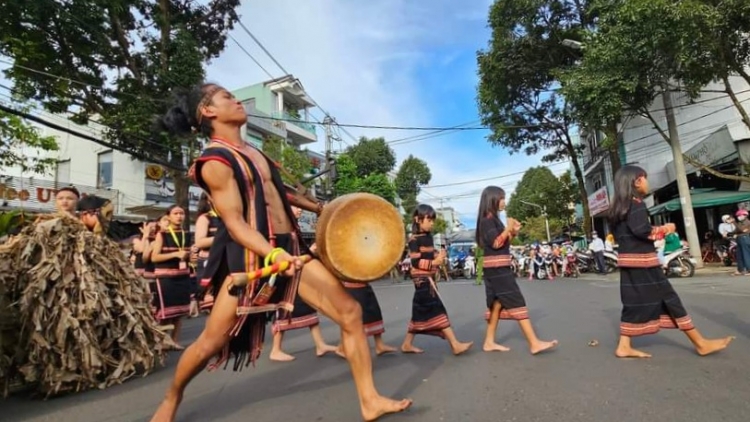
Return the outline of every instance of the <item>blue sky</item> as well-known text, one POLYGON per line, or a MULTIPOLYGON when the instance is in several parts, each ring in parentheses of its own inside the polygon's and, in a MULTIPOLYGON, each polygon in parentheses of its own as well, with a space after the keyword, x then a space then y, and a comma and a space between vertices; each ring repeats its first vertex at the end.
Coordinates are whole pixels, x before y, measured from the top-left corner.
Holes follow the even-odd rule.
MULTIPOLYGON (((486 20, 491 0, 434 0, 428 1, 390 0, 369 1, 361 0, 245 0, 239 10, 242 21, 290 73, 299 78, 311 96, 340 123, 391 126, 449 126, 478 121, 476 102, 476 51, 485 47, 490 35, 486 20)), ((489 184, 498 184, 511 193, 522 174, 472 183, 469 181, 522 172, 531 166, 540 165, 539 157, 528 157, 522 154, 511 156, 501 148, 491 146, 485 139, 486 131, 466 131, 424 140, 393 145, 399 163, 410 154, 426 160, 432 172, 431 185, 424 188, 419 200, 437 206, 441 204, 455 208, 466 225, 473 228, 480 190, 489 184)), ((208 66, 208 78, 233 89, 270 79, 231 39, 225 52, 208 66)), ((242 29, 238 27, 231 33, 275 78, 285 74, 262 51, 242 29)), ((424 133, 415 131, 377 130, 348 128, 354 138, 383 136, 390 141, 424 133)), ((324 150, 323 131, 318 130, 320 141, 310 149, 324 150)), ((554 173, 559 174, 568 168, 566 163, 551 166, 554 173)), ((355 141, 343 133, 344 143, 334 147, 343 148, 355 141)), ((317 109, 313 115, 322 120, 324 114, 317 109)))
MULTIPOLYGON (((486 20, 491 0, 481 0, 416 2, 405 0, 384 0, 375 2, 340 0, 323 0, 312 2, 289 0, 244 0, 240 11, 243 22, 287 70, 300 80, 313 98, 340 123, 398 126, 450 126, 478 120, 475 98, 477 80, 476 67, 476 51, 485 47, 490 35, 486 20)), ((426 161, 434 174, 430 185, 443 185, 521 172, 540 163, 539 157, 530 157, 520 154, 511 156, 503 149, 491 146, 486 140, 484 131, 467 131, 393 146, 399 162, 412 154, 426 161)), ((479 191, 488 184, 498 184, 512 192, 521 174, 493 180, 434 188, 425 187, 419 200, 440 206, 439 196, 444 198, 443 205, 454 207, 469 227, 474 226, 479 191)), ((269 78, 229 39, 227 50, 207 68, 209 78, 231 88, 238 88, 269 78)), ((275 78, 283 74, 242 29, 237 28, 231 33, 275 78)), ((386 130, 349 129, 353 136, 383 136, 389 141, 421 133, 386 130)), ((568 168, 565 163, 551 166, 554 173, 559 174, 568 168)), ((310 149, 323 151, 322 129, 319 133, 320 141, 310 149)), ((343 134, 344 141, 352 144, 354 140, 343 134)), ((313 115, 322 119, 323 113, 318 111, 313 115)))
MULTIPOLYGON (((434 0, 426 1, 392 0, 367 1, 363 0, 244 0, 239 11, 242 21, 290 73, 299 78, 310 95, 340 123, 388 126, 448 127, 471 122, 471 127, 479 124, 475 96, 478 79, 476 71, 476 52, 486 46, 490 35, 486 22, 491 0, 434 0)), ((422 202, 453 207, 467 226, 474 227, 480 191, 489 184, 500 185, 510 193, 526 169, 541 164, 539 157, 529 157, 522 154, 511 155, 501 148, 491 146, 486 140, 487 131, 462 131, 422 140, 393 144, 399 163, 411 154, 428 162, 433 178, 419 198, 422 202), (492 180, 463 183, 488 178, 492 180)), ((224 53, 207 66, 208 79, 234 89, 270 79, 230 38, 224 53)), ((284 74, 239 26, 231 34, 275 78, 284 74)), ((347 128, 353 138, 383 136, 389 141, 420 135, 425 132, 347 128)), ((324 151, 323 130, 319 129, 319 142, 310 146, 311 150, 324 151)), ((342 132, 343 142, 333 146, 342 149, 356 141, 342 132)), ((567 164, 551 165, 554 174, 560 174, 568 168, 567 164)), ((315 109, 312 114, 322 121, 324 114, 315 109)))

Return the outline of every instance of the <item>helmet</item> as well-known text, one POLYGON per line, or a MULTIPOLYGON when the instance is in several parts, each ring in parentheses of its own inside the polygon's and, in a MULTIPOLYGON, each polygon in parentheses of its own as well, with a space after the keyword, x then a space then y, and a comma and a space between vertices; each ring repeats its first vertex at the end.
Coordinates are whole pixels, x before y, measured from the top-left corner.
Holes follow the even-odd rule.
POLYGON ((740 209, 736 212, 736 216, 738 217, 743 216, 747 217, 748 215, 748 211, 744 209, 740 209))
POLYGON ((729 222, 729 221, 732 217, 728 214, 726 214, 721 217, 721 220, 725 223, 729 222))

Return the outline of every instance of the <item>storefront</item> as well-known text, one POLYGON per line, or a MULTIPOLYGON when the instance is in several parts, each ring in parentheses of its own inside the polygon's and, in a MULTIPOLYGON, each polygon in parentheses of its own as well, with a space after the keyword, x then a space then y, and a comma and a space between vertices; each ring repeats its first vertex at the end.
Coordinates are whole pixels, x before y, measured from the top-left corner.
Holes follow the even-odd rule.
POLYGON ((601 237, 605 236, 609 231, 607 220, 607 212, 610 206, 608 187, 604 186, 597 190, 588 197, 588 201, 589 209, 592 220, 592 227, 601 237))
MULTIPOLYGON (((716 231, 723 214, 734 215, 740 204, 750 200, 750 190, 738 180, 716 176, 704 168, 697 167, 688 161, 694 161, 702 164, 713 171, 736 177, 742 173, 742 166, 732 131, 727 126, 723 126, 684 153, 691 160, 686 160, 685 165, 692 205, 699 237, 703 237, 709 230, 716 231)), ((648 209, 656 224, 671 222, 675 223, 680 233, 685 233, 682 211, 682 201, 676 182, 674 163, 673 161, 666 164, 665 168, 670 179, 670 183, 654 192, 655 205, 648 209)))

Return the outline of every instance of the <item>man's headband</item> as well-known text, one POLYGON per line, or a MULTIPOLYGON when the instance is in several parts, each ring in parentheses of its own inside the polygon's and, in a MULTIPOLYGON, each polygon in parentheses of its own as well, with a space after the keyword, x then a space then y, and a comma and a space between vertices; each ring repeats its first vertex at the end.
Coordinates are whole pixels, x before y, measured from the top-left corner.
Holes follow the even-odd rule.
POLYGON ((212 85, 205 93, 201 100, 198 104, 196 110, 196 120, 199 126, 202 124, 203 116, 201 109, 206 106, 210 104, 213 97, 218 91, 223 89, 217 85, 212 85))

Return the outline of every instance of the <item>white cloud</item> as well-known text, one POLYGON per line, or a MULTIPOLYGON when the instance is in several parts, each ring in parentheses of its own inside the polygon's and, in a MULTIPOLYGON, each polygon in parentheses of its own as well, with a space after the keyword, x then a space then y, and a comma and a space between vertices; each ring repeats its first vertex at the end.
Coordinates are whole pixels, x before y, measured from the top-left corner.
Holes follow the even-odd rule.
MULTIPOLYGON (((487 44, 486 16, 491 1, 485 0, 412 2, 405 0, 386 0, 371 2, 340 0, 299 1, 293 0, 252 0, 243 2, 240 12, 243 22, 287 70, 301 80, 309 94, 341 123, 349 123, 391 126, 449 126, 478 119, 473 95, 477 81, 474 52, 487 44), (460 101, 454 99, 456 92, 464 94, 460 101)), ((411 153, 427 161, 433 173, 432 185, 438 185, 519 172, 539 163, 538 157, 510 156, 500 148, 491 148, 480 133, 449 136, 393 146, 400 161, 411 153)), ((247 86, 270 78, 230 40, 226 51, 209 68, 208 77, 231 88, 247 86)), ((232 34, 276 78, 283 74, 239 26, 232 34)), ((433 195, 446 197, 480 190, 492 181, 425 190, 433 195)), ((351 128, 347 130, 354 136, 383 136, 391 140, 419 134, 405 131, 367 130, 351 128)), ((456 198, 444 204, 455 207, 463 216, 474 216, 478 196, 471 198, 456 198)), ((511 192, 519 179, 519 175, 495 181, 511 192)), ((322 130, 318 130, 320 140, 312 149, 323 150, 322 130)), ((344 141, 351 144, 353 140, 342 133, 344 141)), ((315 117, 322 118, 323 112, 313 111, 315 117)), ((556 173, 564 165, 552 167, 556 173)))

